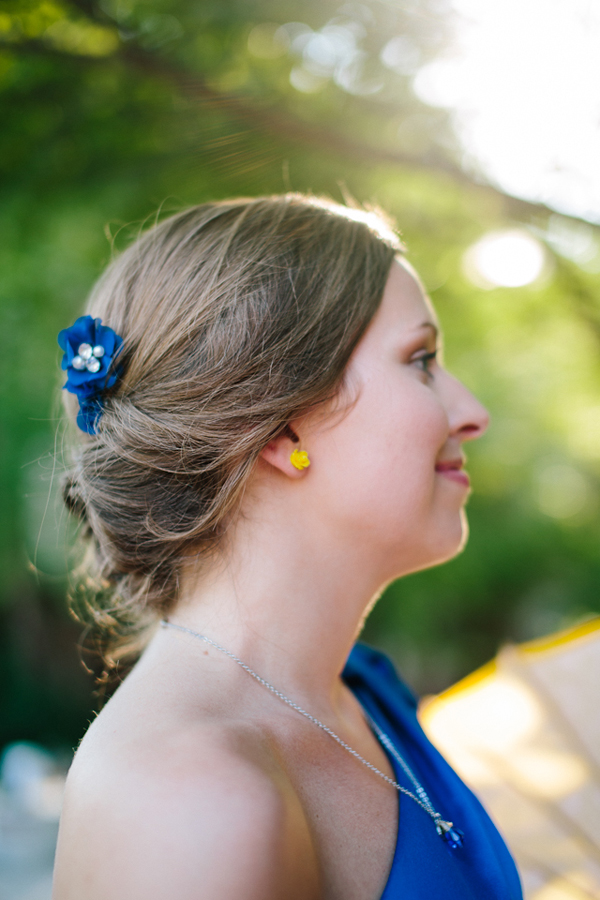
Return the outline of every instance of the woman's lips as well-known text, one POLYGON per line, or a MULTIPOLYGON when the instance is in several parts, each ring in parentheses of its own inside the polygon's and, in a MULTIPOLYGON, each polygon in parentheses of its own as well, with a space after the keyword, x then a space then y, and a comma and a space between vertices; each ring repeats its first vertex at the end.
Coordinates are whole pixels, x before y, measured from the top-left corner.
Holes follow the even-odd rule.
POLYGON ((436 464, 435 469, 438 473, 466 487, 470 487, 470 480, 468 474, 462 470, 463 460, 453 460, 455 461, 440 462, 436 464))

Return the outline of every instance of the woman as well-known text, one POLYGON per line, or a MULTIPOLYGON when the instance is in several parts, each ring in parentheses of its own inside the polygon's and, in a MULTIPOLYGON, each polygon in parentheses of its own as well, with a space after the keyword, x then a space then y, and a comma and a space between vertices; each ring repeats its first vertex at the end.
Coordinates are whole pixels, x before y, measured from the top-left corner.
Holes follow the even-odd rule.
POLYGON ((102 603, 94 617, 112 631, 112 659, 145 645, 141 658, 86 733, 69 774, 56 861, 54 900, 330 900, 520 898, 519 880, 505 845, 480 806, 427 741, 416 723, 414 701, 384 656, 354 643, 365 617, 384 585, 400 575, 445 561, 459 552, 466 538, 464 507, 469 490, 462 447, 486 430, 487 412, 439 363, 435 313, 382 217, 297 195, 201 205, 170 218, 141 238, 111 266, 91 296, 89 317, 61 334, 70 391, 79 399, 78 424, 92 436, 83 439, 66 492, 67 505, 87 522, 102 603))

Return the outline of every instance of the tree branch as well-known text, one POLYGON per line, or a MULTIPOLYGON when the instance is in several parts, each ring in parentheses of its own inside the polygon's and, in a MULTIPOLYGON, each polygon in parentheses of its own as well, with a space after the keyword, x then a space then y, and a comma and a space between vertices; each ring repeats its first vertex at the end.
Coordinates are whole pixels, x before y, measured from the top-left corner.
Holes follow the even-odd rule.
MULTIPOLYGON (((441 174, 465 188, 478 191, 500 200, 507 215, 516 219, 546 218, 558 212, 545 204, 525 200, 511 195, 468 172, 449 159, 434 151, 419 156, 368 144, 321 125, 300 120, 280 108, 258 104, 241 95, 220 92, 208 85, 201 75, 184 70, 167 60, 140 47, 133 42, 122 44, 117 52, 109 57, 80 56, 57 50, 38 40, 15 42, 0 42, 0 47, 15 52, 33 53, 80 64, 97 65, 119 60, 131 68, 152 77, 168 81, 184 94, 201 99, 204 103, 228 110, 231 117, 265 133, 295 144, 299 143, 326 153, 333 153, 361 162, 388 164, 441 174)), ((78 9, 98 21, 97 16, 103 16, 104 23, 117 24, 102 12, 98 12, 92 0, 70 0, 78 9)), ((600 228, 600 224, 572 214, 559 212, 563 218, 600 228)))
POLYGON ((69 5, 89 19, 97 23, 106 24, 110 24, 118 27, 118 22, 113 18, 93 0, 68 0, 69 5))

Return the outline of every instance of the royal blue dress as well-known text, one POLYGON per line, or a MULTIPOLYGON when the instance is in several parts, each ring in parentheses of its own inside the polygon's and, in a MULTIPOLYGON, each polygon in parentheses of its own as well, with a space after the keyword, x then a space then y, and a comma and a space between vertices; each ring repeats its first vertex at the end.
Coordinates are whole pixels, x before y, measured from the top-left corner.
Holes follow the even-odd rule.
MULTIPOLYGON (((399 678, 391 662, 385 655, 362 644, 355 644, 343 673, 343 679, 372 718, 390 738, 427 792, 435 809, 464 832, 464 845, 452 850, 437 833, 432 818, 410 798, 399 793, 399 823, 396 847, 389 878, 380 900, 523 900, 520 880, 513 860, 503 840, 480 803, 426 737, 417 720, 415 697, 399 678)), ((397 782, 414 792, 414 787, 394 759, 389 757, 397 782)))

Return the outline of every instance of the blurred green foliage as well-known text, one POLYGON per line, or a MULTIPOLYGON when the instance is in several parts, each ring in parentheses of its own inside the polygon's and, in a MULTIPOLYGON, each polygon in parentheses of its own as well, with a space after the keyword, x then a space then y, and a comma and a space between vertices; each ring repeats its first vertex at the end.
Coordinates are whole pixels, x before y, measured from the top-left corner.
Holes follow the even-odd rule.
POLYGON ((417 690, 438 690, 490 657, 504 640, 529 638, 599 610, 600 372, 600 243, 595 229, 501 194, 461 168, 461 157, 446 112, 424 106, 410 88, 414 73, 450 41, 453 22, 445 0, 367 0, 343 3, 326 0, 200 0, 5 0, 0 8, 0 91, 3 126, 0 132, 0 450, 0 743, 23 738, 74 744, 92 711, 91 684, 77 658, 78 627, 69 620, 64 604, 70 530, 57 500, 60 471, 59 354, 54 335, 80 312, 88 289, 113 252, 156 216, 195 202, 239 194, 308 190, 378 203, 397 217, 410 255, 430 291, 445 330, 448 366, 488 404, 494 418, 488 436, 469 451, 475 493, 469 507, 472 536, 466 552, 445 566, 408 577, 389 588, 368 621, 365 637, 389 651, 417 690), (519 225, 546 243, 548 262, 545 278, 526 288, 481 290, 467 279, 462 262, 466 249, 487 231, 519 225))

